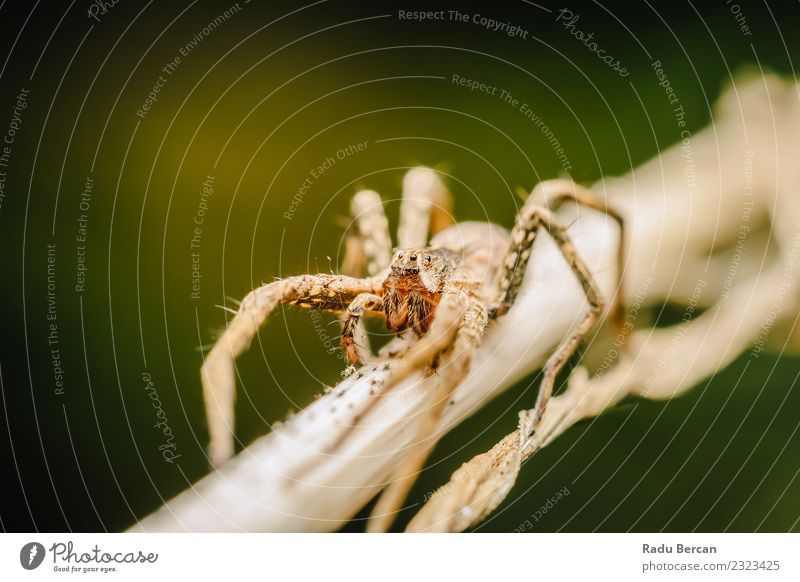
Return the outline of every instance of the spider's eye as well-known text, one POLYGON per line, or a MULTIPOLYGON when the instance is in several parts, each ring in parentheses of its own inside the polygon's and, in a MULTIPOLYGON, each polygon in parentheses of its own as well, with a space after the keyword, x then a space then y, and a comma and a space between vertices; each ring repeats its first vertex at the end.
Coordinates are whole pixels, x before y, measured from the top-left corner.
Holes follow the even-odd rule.
POLYGON ((410 259, 412 262, 417 260, 417 258, 416 254, 412 254, 410 257, 410 259))
POLYGON ((403 253, 399 253, 397 257, 398 259, 402 259, 403 257, 403 253))
POLYGON ((425 259, 426 263, 430 263, 432 259, 433 258, 429 255, 426 255, 425 259))

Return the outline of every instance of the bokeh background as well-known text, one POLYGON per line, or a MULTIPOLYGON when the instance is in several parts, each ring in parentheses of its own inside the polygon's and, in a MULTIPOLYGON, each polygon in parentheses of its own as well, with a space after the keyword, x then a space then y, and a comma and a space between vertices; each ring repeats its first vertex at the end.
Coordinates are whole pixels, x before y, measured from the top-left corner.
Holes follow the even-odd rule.
MULTIPOLYGON (((491 220, 509 227, 519 203, 513 189, 563 174, 565 169, 546 137, 516 109, 494 96, 452 83, 454 74, 507 91, 541 115, 567 153, 570 176, 586 183, 625 172, 679 139, 669 105, 650 65, 660 59, 686 111, 687 128, 694 132, 708 122, 713 101, 735 71, 747 66, 793 75, 800 7, 790 2, 600 2, 416 3, 167 1, 100 3, 77 0, 60 4, 8 0, 0 5, 0 133, 7 134, 20 91, 29 91, 10 150, 0 211, 0 362, 3 448, 0 526, 5 531, 119 531, 207 473, 206 432, 198 373, 201 351, 225 324, 223 305, 276 276, 335 269, 340 258, 349 197, 364 185, 382 193, 394 226, 402 173, 418 163, 447 172, 458 219, 491 220), (519 25, 526 39, 455 20, 420 22, 399 19, 399 10, 454 9, 519 25), (622 78, 556 21, 562 7, 581 17, 576 24, 628 70, 622 78), (293 197, 312 171, 342 148, 361 142, 367 147, 336 162, 311 184, 289 218, 293 197), (165 462, 147 378, 174 435, 173 462, 165 462), (52 348, 58 348, 64 393, 57 393, 52 348), (161 75, 158 99, 138 115, 161 75), (192 249, 195 219, 203 210, 201 232, 192 249), (76 291, 83 243, 84 288, 76 291), (81 206, 87 178, 93 180, 88 204, 81 206), (193 296, 193 268, 199 272, 199 294, 193 296), (202 197, 210 176, 214 193, 202 197), (48 257, 53 264, 48 296, 48 257)), ((535 531, 798 531, 800 514, 799 360, 765 355, 747 364, 742 360, 670 403, 629 400, 623 406, 575 427, 527 463, 515 491, 479 531, 512 531, 530 519, 535 531), (564 487, 568 493, 535 522, 531 517, 564 487)), ((288 308, 278 312, 239 364, 238 437, 246 445, 339 377, 342 361, 322 346, 308 313, 288 308)), ((534 375, 498 398, 443 439, 409 499, 409 508, 396 525, 401 528, 427 493, 446 481, 454 469, 513 429, 517 410, 532 403, 534 375)), ((362 531, 364 513, 343 529, 362 531)), ((322 323, 336 336, 335 318, 325 315, 322 323)))

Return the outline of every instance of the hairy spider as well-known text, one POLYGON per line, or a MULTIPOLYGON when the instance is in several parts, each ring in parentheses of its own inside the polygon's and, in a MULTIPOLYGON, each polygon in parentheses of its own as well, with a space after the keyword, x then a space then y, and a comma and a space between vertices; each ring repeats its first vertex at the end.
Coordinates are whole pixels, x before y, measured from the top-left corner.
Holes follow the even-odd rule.
MULTIPOLYGON (((399 336, 378 354, 394 364, 382 388, 382 394, 415 371, 436 369, 436 388, 419 435, 377 505, 372 515, 390 515, 402 502, 430 450, 431 435, 450 396, 469 371, 471 359, 492 319, 503 316, 514 303, 521 285, 536 236, 542 228, 552 237, 583 288, 590 308, 546 362, 536 402, 536 424, 545 411, 558 372, 598 321, 605 303, 587 266, 576 252, 564 228, 552 211, 567 201, 608 213, 622 226, 622 218, 584 188, 565 178, 540 182, 521 208, 511 233, 494 224, 478 222, 452 224, 449 217, 450 195, 436 173, 428 168, 414 168, 404 177, 397 250, 392 254, 388 224, 379 195, 367 190, 358 192, 350 205, 355 224, 347 240, 341 274, 299 275, 264 285, 245 296, 240 308, 205 359, 201 373, 209 425, 211 462, 217 466, 233 456, 234 361, 247 347, 272 310, 281 302, 343 313, 342 347, 352 367, 374 359, 360 320, 365 315, 384 316, 387 328, 399 336)), ((617 322, 622 318, 621 285, 612 314, 617 322)), ((389 526, 384 520, 379 529, 389 526)))

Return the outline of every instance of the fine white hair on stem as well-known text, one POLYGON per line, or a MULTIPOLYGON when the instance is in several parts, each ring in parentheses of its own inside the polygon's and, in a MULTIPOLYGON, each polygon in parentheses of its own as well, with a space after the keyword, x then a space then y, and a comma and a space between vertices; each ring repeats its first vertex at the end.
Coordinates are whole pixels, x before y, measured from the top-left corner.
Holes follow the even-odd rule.
MULTIPOLYGON (((465 463, 414 517, 408 529, 416 531, 461 531, 478 523, 509 495, 524 460, 583 418, 596 415, 629 395, 667 399, 693 386, 749 349, 754 358, 769 345, 800 352, 800 335, 797 324, 800 270, 800 199, 797 195, 800 113, 797 84, 767 75, 740 79, 721 99, 711 126, 683 137, 677 144, 623 177, 599 181, 592 189, 626 218, 625 296, 632 307, 627 349, 609 367, 599 363, 607 347, 601 339, 591 343, 585 359, 594 374, 578 367, 565 392, 553 399, 537 432, 527 438, 528 412, 520 412, 520 427, 487 452, 465 463), (673 327, 649 328, 644 310, 666 300, 686 307, 690 316, 673 327)), ((350 425, 355 414, 375 398, 375 387, 388 372, 379 364, 352 375, 268 435, 258 439, 230 461, 133 526, 131 531, 327 531, 339 528, 381 490, 417 434, 432 381, 416 373, 379 400, 354 429, 350 425), (347 437, 333 453, 329 448, 347 430, 347 437)), ((468 377, 456 390, 436 432, 436 440, 507 387, 538 368, 588 308, 583 293, 552 240, 545 236, 537 239, 520 296, 510 312, 493 323, 473 361, 468 377)), ((559 213, 577 249, 608 300, 615 294, 619 232, 613 219, 599 212, 567 206, 559 213)))

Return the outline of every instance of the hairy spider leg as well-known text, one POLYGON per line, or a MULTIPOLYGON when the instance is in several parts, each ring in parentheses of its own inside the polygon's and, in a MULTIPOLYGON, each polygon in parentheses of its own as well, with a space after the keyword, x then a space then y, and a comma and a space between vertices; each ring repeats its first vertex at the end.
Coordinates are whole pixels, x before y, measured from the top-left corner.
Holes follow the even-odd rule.
POLYGON ((365 274, 370 277, 377 276, 387 268, 391 259, 391 240, 388 222, 384 212, 382 200, 377 192, 370 190, 361 190, 355 194, 351 200, 350 208, 353 226, 349 231, 345 244, 345 253, 340 269, 341 274, 356 277, 361 277, 365 274))
POLYGON ((397 236, 397 243, 399 248, 418 248, 426 246, 429 237, 453 224, 452 211, 452 198, 448 190, 437 173, 433 170, 428 168, 413 168, 405 174, 402 187, 402 198, 397 236))
POLYGON ((359 333, 364 330, 361 324, 361 318, 365 311, 376 312, 381 312, 383 304, 383 298, 373 293, 364 293, 357 296, 349 305, 343 318, 342 347, 350 364, 356 366, 372 359, 371 352, 365 338, 365 334, 359 333))
POLYGON ((335 311, 344 311, 347 305, 360 294, 379 292, 381 279, 359 279, 338 275, 321 274, 292 277, 259 287, 246 296, 237 312, 206 357, 201 369, 201 377, 210 436, 209 453, 212 464, 218 467, 234 454, 233 426, 234 422, 235 382, 234 360, 246 350, 269 315, 279 303, 290 303, 302 306, 335 311))
MULTIPOLYGON (((373 190, 361 190, 355 194, 351 200, 350 210, 354 226, 349 230, 345 243, 345 253, 340 269, 342 274, 354 277, 363 277, 365 272, 370 277, 376 277, 387 271, 391 258, 391 239, 388 222, 380 195, 373 190)), ((359 350, 359 360, 364 361, 370 359, 371 351, 369 339, 364 328, 363 323, 360 319, 351 324, 352 328, 347 331, 348 342, 359 350)), ((346 358, 352 364, 350 349, 343 338, 342 346, 346 358)), ((346 315, 340 318, 344 336, 348 319, 346 315)))

